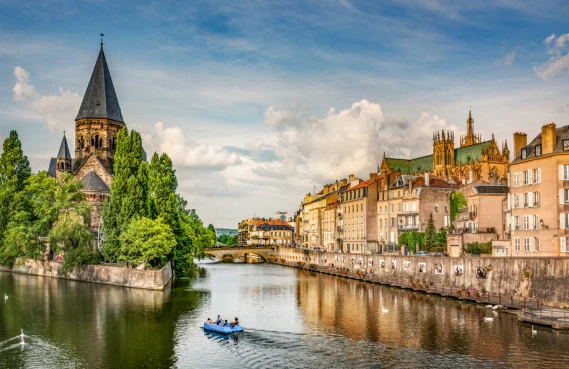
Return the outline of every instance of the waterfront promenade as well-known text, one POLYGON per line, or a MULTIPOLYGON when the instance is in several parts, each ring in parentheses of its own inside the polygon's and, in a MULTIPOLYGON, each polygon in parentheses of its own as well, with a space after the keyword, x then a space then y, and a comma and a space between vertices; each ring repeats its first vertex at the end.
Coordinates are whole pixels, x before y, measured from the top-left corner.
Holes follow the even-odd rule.
POLYGON ((557 329, 569 329, 569 310, 548 306, 541 303, 539 299, 535 299, 486 291, 484 292, 471 288, 459 288, 432 283, 414 281, 409 279, 380 276, 376 274, 359 270, 355 272, 343 267, 319 266, 315 264, 306 264, 302 262, 288 262, 282 259, 273 263, 290 267, 346 278, 393 287, 462 300, 470 301, 488 306, 501 311, 515 309, 520 322, 525 322, 547 326, 557 329))

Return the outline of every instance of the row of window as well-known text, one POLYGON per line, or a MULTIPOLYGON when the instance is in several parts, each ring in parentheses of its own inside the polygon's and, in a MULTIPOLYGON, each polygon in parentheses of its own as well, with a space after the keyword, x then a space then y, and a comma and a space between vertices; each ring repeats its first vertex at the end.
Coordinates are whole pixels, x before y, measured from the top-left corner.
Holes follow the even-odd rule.
POLYGON ((535 169, 531 169, 520 172, 513 173, 513 187, 518 187, 524 185, 531 185, 532 183, 536 184, 541 183, 541 168, 537 168, 535 169))
POLYGON ((363 211, 363 203, 361 204, 355 204, 344 206, 344 211, 345 209, 346 214, 351 213, 362 211, 363 211))
MULTIPOLYGON (((540 241, 539 237, 523 237, 524 252, 539 252, 540 250, 540 241)), ((520 252, 521 250, 521 240, 519 237, 515 237, 517 238, 514 238, 514 247, 515 251, 520 252)))
POLYGON ((539 229, 540 220, 539 215, 535 214, 534 215, 514 216, 513 215, 511 219, 512 229, 517 230, 535 230, 539 229))
POLYGON ((347 201, 347 200, 351 200, 363 197, 365 197, 367 192, 367 188, 365 187, 363 188, 358 189, 360 190, 353 191, 349 191, 343 194, 342 196, 342 200, 347 201))
POLYGON ((539 206, 540 202, 540 195, 538 191, 534 192, 528 192, 526 193, 509 195, 510 199, 510 205, 512 209, 514 208, 535 207, 539 206))

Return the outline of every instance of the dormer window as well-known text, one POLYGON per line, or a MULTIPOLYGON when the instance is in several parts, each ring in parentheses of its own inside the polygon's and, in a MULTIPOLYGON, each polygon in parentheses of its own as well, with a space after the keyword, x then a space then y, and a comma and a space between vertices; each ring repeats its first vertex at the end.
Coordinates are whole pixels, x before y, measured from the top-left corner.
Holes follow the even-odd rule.
POLYGON ((525 148, 524 147, 521 151, 521 157, 522 159, 526 159, 527 157, 527 149, 525 148))
POLYGON ((569 151, 569 140, 563 140, 563 150, 565 151, 569 151))
POLYGON ((542 146, 540 145, 536 145, 535 148, 535 155, 537 156, 541 156, 542 152, 542 146))

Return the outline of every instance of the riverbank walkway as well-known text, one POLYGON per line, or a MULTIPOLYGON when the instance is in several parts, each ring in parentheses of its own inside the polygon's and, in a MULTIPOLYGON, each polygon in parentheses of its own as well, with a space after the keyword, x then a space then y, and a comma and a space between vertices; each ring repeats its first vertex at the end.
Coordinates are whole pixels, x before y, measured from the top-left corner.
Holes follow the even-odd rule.
POLYGON ((555 329, 569 329, 569 310, 552 307, 541 304, 539 299, 535 299, 472 289, 451 287, 407 279, 383 277, 369 272, 359 271, 353 272, 346 268, 319 266, 315 264, 306 265, 302 262, 290 262, 282 260, 273 264, 281 265, 346 278, 373 283, 430 294, 435 294, 460 300, 467 300, 481 304, 490 305, 496 310, 516 309, 519 321, 534 324, 549 326, 555 329))

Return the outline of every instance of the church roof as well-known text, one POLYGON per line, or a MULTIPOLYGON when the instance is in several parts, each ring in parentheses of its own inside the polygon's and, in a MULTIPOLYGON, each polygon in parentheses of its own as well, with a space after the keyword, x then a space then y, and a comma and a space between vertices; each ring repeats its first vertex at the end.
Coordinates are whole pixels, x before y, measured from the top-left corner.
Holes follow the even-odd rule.
MULTIPOLYGON (((48 175, 55 178, 56 177, 57 167, 57 158, 51 158, 50 161, 47 172, 48 175)), ((73 158, 71 161, 71 168, 73 168, 74 162, 73 158)))
POLYGON ((103 191, 108 192, 109 188, 104 182, 97 174, 94 170, 90 170, 83 178, 81 181, 83 184, 83 189, 91 191, 103 191))
MULTIPOLYGON (((385 159, 391 170, 400 172, 403 174, 415 174, 424 171, 432 171, 433 167, 433 154, 412 159, 387 158, 385 159)), ((455 165, 462 165, 471 162, 480 161, 482 157, 482 151, 486 149, 490 146, 491 142, 490 140, 468 146, 456 148, 454 149, 455 157, 455 165)))
POLYGON ((79 111, 76 120, 87 118, 105 118, 125 123, 124 122, 119 104, 104 53, 102 45, 100 51, 79 111))
POLYGON ((70 160, 72 159, 71 156, 67 142, 65 135, 65 132, 57 155, 57 159, 63 159, 70 160))

